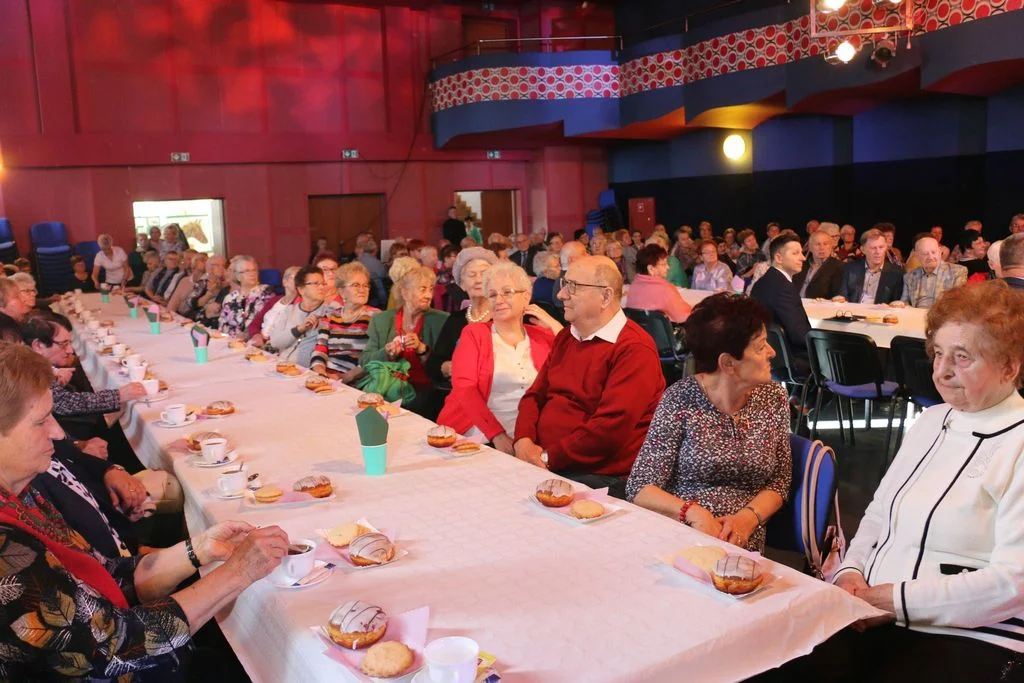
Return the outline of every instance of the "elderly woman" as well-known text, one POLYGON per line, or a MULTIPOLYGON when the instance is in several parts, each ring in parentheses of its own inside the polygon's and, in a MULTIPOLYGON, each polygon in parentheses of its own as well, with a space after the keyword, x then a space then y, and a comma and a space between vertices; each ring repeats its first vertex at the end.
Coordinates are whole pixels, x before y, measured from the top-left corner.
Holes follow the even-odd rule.
POLYGON ((209 256, 204 253, 197 253, 192 257, 187 269, 187 276, 181 277, 167 301, 167 309, 182 315, 187 315, 190 311, 189 298, 199 285, 206 275, 206 267, 209 256))
POLYGON ((484 287, 491 305, 492 320, 488 323, 478 323, 465 326, 452 360, 452 389, 437 420, 439 424, 447 425, 468 436, 483 435, 497 450, 514 455, 513 441, 519 401, 533 382, 550 352, 554 337, 562 326, 554 322, 554 329, 524 324, 524 317, 529 309, 530 279, 523 269, 511 262, 500 262, 484 273, 484 287))
POLYGON ((287 551, 288 537, 277 526, 256 529, 243 522, 225 522, 172 547, 155 551, 143 557, 128 557, 112 560, 99 559, 81 535, 30 485, 33 479, 49 469, 54 440, 65 436, 50 414, 50 363, 25 347, 0 343, 0 465, 0 577, 6 592, 0 606, 5 679, 12 680, 49 680, 64 677, 116 678, 151 669, 157 675, 182 677, 193 634, 251 584, 270 573, 287 551), (178 585, 204 565, 224 561, 186 589, 176 591, 178 585))
POLYGON ((713 240, 704 240, 700 246, 700 254, 703 262, 695 266, 692 279, 692 287, 699 290, 710 291, 730 291, 733 274, 729 267, 719 260, 719 251, 718 246, 713 240))
POLYGON ((678 287, 686 288, 689 282, 688 278, 680 259, 673 254, 669 253, 669 241, 665 233, 655 232, 646 240, 645 245, 656 244, 660 246, 669 254, 668 259, 669 270, 667 278, 670 283, 678 287))
POLYGON ((149 249, 142 256, 144 268, 140 275, 137 286, 128 287, 128 291, 143 292, 150 286, 155 275, 160 269, 161 262, 157 249, 149 249))
POLYGON ((453 269, 453 274, 459 290, 463 297, 468 296, 468 300, 464 299, 459 313, 452 313, 444 323, 430 358, 426 365, 427 374, 436 382, 445 383, 451 376, 451 361, 457 344, 463 330, 468 324, 486 322, 490 320, 490 307, 483 284, 485 272, 498 261, 492 250, 482 247, 471 247, 460 252, 453 269))
POLYGON ((627 482, 627 498, 638 505, 676 519, 704 533, 750 550, 764 551, 766 521, 781 507, 789 492, 792 466, 789 439, 789 405, 785 388, 771 380, 771 360, 775 356, 765 336, 771 316, 753 299, 723 293, 706 298, 694 308, 684 327, 696 365, 696 374, 676 382, 664 393, 627 482))
POLYGON ((35 278, 30 274, 26 272, 18 272, 8 278, 17 285, 19 289, 20 296, 24 304, 30 309, 36 308, 38 301, 38 290, 35 278))
POLYGON ((737 234, 735 228, 727 227, 723 234, 723 243, 719 245, 720 253, 733 260, 737 257, 741 249, 741 244, 737 239, 737 234))
POLYGON ((114 245, 112 236, 108 234, 100 234, 97 239, 100 250, 96 255, 93 263, 92 278, 96 289, 100 289, 100 270, 104 270, 104 282, 111 287, 123 287, 134 277, 129 262, 128 255, 121 247, 114 245))
MULTIPOLYGON (((422 266, 416 259, 410 256, 400 256, 394 259, 388 271, 388 276, 392 283, 396 283, 400 281, 404 275, 413 270, 422 266)), ((389 295, 387 306, 387 310, 392 310, 398 308, 401 304, 399 298, 398 288, 393 286, 389 295)))
POLYGON ((840 238, 836 252, 836 257, 843 262, 863 258, 863 253, 857 238, 856 228, 852 225, 846 224, 840 228, 840 238))
POLYGON ((532 285, 531 302, 553 303, 556 290, 556 283, 561 274, 560 260, 557 254, 547 251, 541 251, 534 255, 533 268, 537 276, 532 285))
POLYGON ((661 311, 674 323, 684 323, 691 311, 691 306, 684 301, 677 288, 666 280, 669 268, 667 251, 658 244, 648 244, 637 253, 637 275, 629 289, 626 300, 626 307, 636 309, 661 311))
POLYGON ((72 278, 69 284, 68 290, 80 289, 87 293, 96 291, 96 287, 94 282, 87 269, 87 264, 84 258, 78 255, 73 255, 70 260, 72 267, 72 278))
POLYGON ((298 296, 295 279, 296 275, 302 268, 301 266, 291 266, 283 270, 282 277, 283 296, 275 294, 267 300, 263 307, 254 317, 247 330, 250 336, 248 342, 252 345, 261 347, 268 343, 270 336, 270 330, 277 316, 281 313, 290 305, 294 303, 298 296))
POLYGON ((737 237, 738 241, 741 245, 740 251, 735 260, 736 266, 736 275, 748 281, 752 279, 753 275, 753 270, 757 263, 768 260, 766 256, 758 244, 756 236, 753 230, 748 228, 741 231, 737 237))
POLYGON ((221 305, 218 324, 220 331, 231 336, 244 336, 248 327, 254 318, 274 294, 270 287, 259 283, 259 263, 251 256, 243 255, 232 258, 232 274, 238 286, 225 296, 221 305))
POLYGON ((990 281, 950 289, 927 311, 926 346, 933 363, 932 378, 945 403, 928 408, 913 425, 868 506, 833 583, 884 611, 887 615, 855 625, 860 632, 842 631, 805 658, 787 664, 781 672, 786 680, 873 681, 907 680, 908 665, 912 665, 915 679, 929 681, 1019 681, 1024 673, 1021 633, 1024 586, 1024 400, 1019 396, 1024 358, 1024 292, 1011 290, 1001 281, 990 281))
POLYGON ((298 296, 290 304, 284 305, 271 322, 268 328, 268 343, 283 359, 293 361, 304 367, 309 367, 321 319, 333 309, 341 307, 332 301, 325 301, 323 293, 326 290, 322 270, 313 266, 308 266, 299 270, 294 276, 294 283, 298 296))
POLYGON ((330 310, 320 321, 311 358, 311 369, 324 376, 351 384, 363 376, 364 371, 358 364, 363 351, 367 345, 370 320, 381 311, 368 305, 371 287, 369 271, 357 260, 340 267, 337 276, 337 289, 345 301, 343 308, 330 310))
POLYGON ((438 408, 431 403, 431 381, 423 366, 429 359, 448 314, 431 308, 433 292, 436 276, 432 269, 419 266, 404 275, 395 285, 399 292, 401 308, 383 312, 373 317, 369 324, 367 345, 360 358, 360 365, 364 367, 370 362, 376 360, 396 361, 402 358, 410 363, 409 381, 418 396, 409 409, 428 418, 435 416, 438 408))

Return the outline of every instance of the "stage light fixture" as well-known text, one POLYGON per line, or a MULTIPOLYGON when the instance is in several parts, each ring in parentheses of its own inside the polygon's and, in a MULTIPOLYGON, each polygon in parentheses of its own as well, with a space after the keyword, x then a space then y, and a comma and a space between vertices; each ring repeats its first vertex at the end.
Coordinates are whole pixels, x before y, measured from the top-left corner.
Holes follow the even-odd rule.
POLYGON ((838 11, 846 5, 847 0, 817 0, 816 8, 818 12, 825 14, 833 13, 838 11))
POLYGON ((895 57, 896 51, 896 46, 894 42, 888 39, 884 39, 875 44, 871 57, 871 61, 880 68, 886 68, 889 62, 895 57))
POLYGON ((725 139, 723 143, 723 154, 729 159, 734 161, 742 158, 746 151, 746 143, 742 136, 735 134, 730 134, 725 139))
POLYGON ((825 61, 831 64, 848 64, 857 55, 857 48, 848 40, 844 40, 836 46, 836 48, 830 53, 826 54, 825 61))

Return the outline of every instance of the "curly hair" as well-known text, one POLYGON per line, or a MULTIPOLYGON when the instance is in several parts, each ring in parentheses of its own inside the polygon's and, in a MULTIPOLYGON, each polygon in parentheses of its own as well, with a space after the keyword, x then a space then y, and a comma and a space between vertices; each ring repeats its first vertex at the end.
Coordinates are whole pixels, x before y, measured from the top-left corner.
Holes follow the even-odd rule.
POLYGON ((695 371, 701 373, 710 373, 718 371, 718 358, 721 353, 727 353, 734 358, 741 359, 751 340, 771 323, 771 315, 759 302, 747 296, 724 292, 707 297, 695 306, 684 324, 687 345, 695 360, 695 371))

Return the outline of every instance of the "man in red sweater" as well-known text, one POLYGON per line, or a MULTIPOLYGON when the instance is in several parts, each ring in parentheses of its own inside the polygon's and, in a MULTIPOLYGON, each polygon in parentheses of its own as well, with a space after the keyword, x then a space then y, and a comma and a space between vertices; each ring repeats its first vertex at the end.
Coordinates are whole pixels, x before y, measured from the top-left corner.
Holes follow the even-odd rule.
POLYGON ((609 486, 614 494, 629 473, 665 387, 657 350, 649 335, 621 311, 622 279, 615 264, 605 256, 586 256, 572 263, 561 282, 557 296, 564 304, 566 321, 572 324, 557 336, 550 354, 533 384, 521 399, 515 433, 515 455, 522 460, 595 488, 609 486))

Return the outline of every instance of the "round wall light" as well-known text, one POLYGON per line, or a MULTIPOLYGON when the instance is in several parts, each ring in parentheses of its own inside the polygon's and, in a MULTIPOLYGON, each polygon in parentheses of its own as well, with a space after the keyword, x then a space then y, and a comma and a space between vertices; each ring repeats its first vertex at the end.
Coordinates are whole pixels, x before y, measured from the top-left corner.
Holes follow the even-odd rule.
POLYGON ((738 160, 746 153, 746 143, 743 137, 737 134, 730 134, 725 139, 723 143, 723 152, 726 157, 731 160, 738 160))

